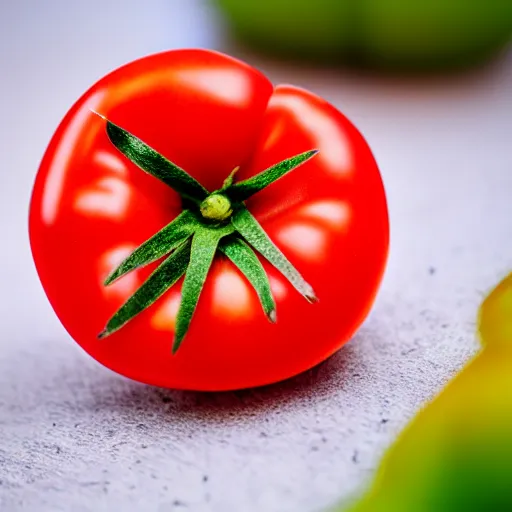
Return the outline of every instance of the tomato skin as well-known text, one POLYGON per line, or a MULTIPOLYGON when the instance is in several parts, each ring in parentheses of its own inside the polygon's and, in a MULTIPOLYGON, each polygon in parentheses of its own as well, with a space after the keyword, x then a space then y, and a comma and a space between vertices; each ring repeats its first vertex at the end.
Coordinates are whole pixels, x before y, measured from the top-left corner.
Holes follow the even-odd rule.
POLYGON ((30 238, 35 263, 46 294, 64 327, 83 349, 103 365, 130 378, 158 386, 202 390, 226 390, 267 384, 298 374, 327 358, 349 340, 366 316, 372 304, 384 270, 388 247, 388 220, 385 196, 378 168, 367 144, 352 124, 332 106, 307 91, 289 86, 273 86, 261 73, 243 63, 218 53, 204 50, 179 50, 153 55, 124 66, 99 81, 73 106, 55 133, 43 159, 35 182, 30 213, 30 238), (123 157, 108 140, 103 120, 89 110, 95 110, 134 134, 186 170, 210 190, 215 190, 234 167, 241 165, 237 178, 243 179, 283 159, 316 147, 320 154, 250 199, 247 204, 269 235, 314 288, 320 300, 312 305, 305 301, 278 272, 263 260, 277 303, 277 324, 268 323, 252 287, 229 261, 217 256, 204 288, 188 334, 176 355, 170 355, 181 281, 143 313, 106 340, 96 339, 110 317, 154 269, 156 263, 127 275, 108 288, 101 284, 110 271, 130 252, 179 214, 181 206, 178 195, 123 157))

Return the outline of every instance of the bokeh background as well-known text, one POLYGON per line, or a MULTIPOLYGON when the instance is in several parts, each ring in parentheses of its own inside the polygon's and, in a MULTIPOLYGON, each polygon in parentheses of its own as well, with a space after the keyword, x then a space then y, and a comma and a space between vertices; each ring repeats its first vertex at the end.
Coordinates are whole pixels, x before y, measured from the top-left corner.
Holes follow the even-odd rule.
POLYGON ((0 311, 0 510, 68 511, 151 510, 314 512, 359 493, 370 480, 382 454, 421 406, 437 393, 478 348, 475 333, 476 312, 485 292, 512 268, 512 150, 512 52, 505 44, 511 25, 510 0, 414 2, 391 0, 294 2, 291 10, 287 1, 113 0, 79 2, 20 0, 0 3, 0 234, 0 311), (372 314, 354 340, 321 367, 282 384, 238 393, 208 394, 163 391, 127 381, 96 365, 75 346, 55 317, 38 282, 28 245, 27 218, 31 187, 40 160, 56 126, 73 102, 95 81, 114 68, 150 53, 181 47, 212 47, 242 58, 264 71, 275 83, 286 82, 304 86, 331 101, 358 126, 374 150, 388 194, 391 225, 391 254, 384 283, 372 314))

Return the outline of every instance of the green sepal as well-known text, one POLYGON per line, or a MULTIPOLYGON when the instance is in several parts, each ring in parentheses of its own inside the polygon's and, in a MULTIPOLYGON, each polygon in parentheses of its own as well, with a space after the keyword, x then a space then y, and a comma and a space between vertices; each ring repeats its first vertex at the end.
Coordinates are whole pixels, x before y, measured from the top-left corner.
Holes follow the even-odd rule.
POLYGON ((224 189, 224 193, 233 201, 239 202, 244 201, 250 197, 285 175, 317 154, 319 150, 311 150, 284 160, 276 164, 256 175, 243 181, 234 184, 230 184, 224 189))
POLYGON ((149 277, 113 316, 108 322, 105 328, 98 336, 101 340, 118 330, 137 315, 150 306, 181 278, 187 269, 191 248, 191 244, 188 239, 174 251, 149 277))
POLYGON ((272 323, 276 323, 276 305, 272 294, 268 277, 261 263, 252 249, 241 239, 234 237, 229 237, 221 241, 218 249, 225 254, 245 276, 254 288, 259 298, 266 316, 272 323))
POLYGON ((163 182, 185 198, 197 203, 205 199, 209 193, 204 187, 184 170, 160 154, 134 135, 108 120, 106 122, 106 129, 110 140, 119 151, 140 168, 163 182))
POLYGON ((241 205, 234 213, 232 217, 232 222, 235 228, 245 240, 261 254, 288 279, 293 286, 310 302, 315 302, 318 300, 312 288, 271 240, 261 226, 245 206, 241 205))
POLYGON ((195 230, 197 223, 196 216, 188 210, 185 210, 170 223, 141 245, 135 250, 109 275, 105 281, 105 286, 109 285, 127 273, 133 270, 147 265, 166 255, 187 239, 195 230))
POLYGON ((235 167, 224 181, 222 187, 219 191, 223 191, 230 187, 233 183, 235 177, 240 168, 238 165, 237 167, 235 167))
POLYGON ((267 275, 252 248, 258 251, 287 278, 298 291, 311 302, 317 300, 312 288, 273 243, 244 205, 244 201, 314 156, 318 151, 312 150, 282 161, 251 178, 238 183, 233 183, 238 167, 232 171, 219 190, 210 194, 205 188, 184 170, 168 160, 135 136, 105 118, 108 137, 116 148, 133 163, 172 188, 181 196, 184 212, 173 221, 140 246, 117 267, 105 281, 106 286, 127 273, 155 261, 164 256, 170 254, 112 317, 98 337, 103 338, 115 332, 153 303, 185 274, 182 290, 182 297, 177 317, 173 353, 178 350, 188 330, 209 271, 217 250, 221 250, 242 272, 256 291, 266 315, 272 323, 276 321, 275 304, 267 275))
POLYGON ((176 327, 172 350, 175 354, 182 342, 187 332, 210 268, 214 258, 220 239, 234 232, 234 228, 230 223, 223 226, 198 226, 193 236, 189 262, 182 288, 180 305, 176 320, 176 327))

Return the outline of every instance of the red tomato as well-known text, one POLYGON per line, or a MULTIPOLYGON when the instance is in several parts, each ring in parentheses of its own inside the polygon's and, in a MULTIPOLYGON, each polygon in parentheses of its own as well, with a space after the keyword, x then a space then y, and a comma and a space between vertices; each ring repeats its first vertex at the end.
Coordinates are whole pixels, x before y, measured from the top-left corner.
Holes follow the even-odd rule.
POLYGON ((93 85, 70 110, 55 133, 40 166, 33 193, 30 215, 30 238, 35 264, 48 298, 65 328, 86 352, 106 367, 133 379, 158 386, 202 390, 226 390, 267 384, 296 375, 326 359, 350 339, 370 310, 384 270, 388 248, 388 217, 384 190, 375 160, 361 134, 338 110, 314 94, 292 86, 273 86, 265 76, 242 62, 216 52, 203 50, 178 50, 150 56, 121 67, 93 85), (106 276, 125 256, 177 216, 182 206, 178 195, 155 178, 143 172, 116 150, 107 137, 104 121, 90 110, 103 114, 186 170, 209 190, 216 190, 234 167, 241 166, 237 179, 246 178, 284 159, 316 147, 320 154, 247 201, 247 205, 272 239, 315 290, 320 302, 311 305, 270 265, 263 261, 277 304, 277 324, 269 323, 248 280, 225 257, 217 255, 202 293, 189 331, 181 349, 172 356, 171 346, 182 281, 122 329, 102 341, 97 336, 112 315, 144 281, 156 264, 131 272, 109 287, 102 285, 106 276))

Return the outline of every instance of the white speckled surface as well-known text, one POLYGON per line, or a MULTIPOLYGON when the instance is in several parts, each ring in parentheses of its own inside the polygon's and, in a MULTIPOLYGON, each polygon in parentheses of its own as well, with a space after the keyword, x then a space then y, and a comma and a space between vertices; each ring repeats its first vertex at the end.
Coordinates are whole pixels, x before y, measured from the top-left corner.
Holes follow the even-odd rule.
POLYGON ((314 512, 354 492, 369 478, 381 454, 410 416, 460 367, 476 347, 474 332, 475 311, 484 291, 512 267, 512 54, 477 72, 447 79, 407 80, 358 76, 340 71, 302 69, 254 59, 276 81, 296 82, 325 96, 351 117, 368 139, 380 164, 389 197, 393 245, 386 277, 373 313, 354 340, 333 358, 315 370, 285 383, 252 391, 217 394, 182 393, 149 388, 115 376, 86 357, 68 337, 48 306, 31 263, 26 226, 30 187, 40 159, 54 129, 73 101, 98 77, 128 60, 173 46, 222 46, 221 31, 200 1, 183 0, 58 2, 17 0, 0 4, 0 155, 0 218, 3 248, 0 255, 0 511, 121 511, 314 512))

